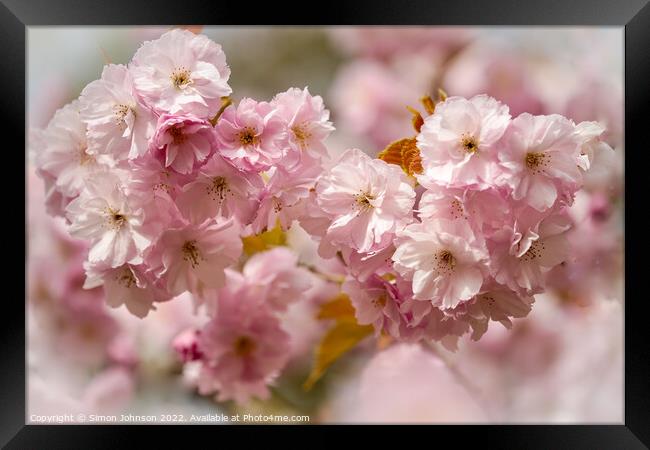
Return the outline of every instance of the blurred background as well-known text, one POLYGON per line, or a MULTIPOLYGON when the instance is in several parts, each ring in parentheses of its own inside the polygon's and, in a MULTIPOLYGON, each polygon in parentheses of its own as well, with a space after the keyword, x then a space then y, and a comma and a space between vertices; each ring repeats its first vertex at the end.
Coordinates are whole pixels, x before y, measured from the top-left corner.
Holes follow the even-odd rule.
MULTIPOLYGON (((419 108, 419 98, 442 88, 450 95, 488 94, 509 105, 512 113, 562 114, 576 121, 595 120, 607 126, 606 140, 616 152, 598 156, 572 209, 574 224, 570 240, 573 258, 551 272, 547 294, 538 295, 532 313, 508 331, 494 323, 480 342, 462 341, 457 353, 443 352, 436 356, 414 345, 395 345, 381 351, 368 341, 338 361, 311 392, 300 388, 308 372, 314 346, 325 329, 315 318, 313 305, 298 305, 290 311, 284 324, 300 344, 287 371, 279 378, 271 400, 240 407, 196 395, 169 343, 181 331, 206 320, 193 314, 191 299, 178 299, 163 304, 143 321, 123 310, 104 306, 101 288, 83 291, 85 246, 68 238, 63 223, 45 215, 43 188, 28 155, 28 416, 83 412, 149 414, 199 414, 248 411, 310 415, 311 423, 418 422, 569 423, 623 423, 623 198, 624 180, 623 115, 623 28, 301 27, 187 27, 221 43, 232 71, 230 82, 235 102, 246 96, 265 101, 290 87, 309 87, 311 94, 323 96, 337 130, 327 141, 331 156, 355 146, 374 156, 390 142, 413 134, 408 106, 419 108)), ((77 97, 86 84, 98 78, 106 62, 127 64, 141 43, 158 37, 170 27, 28 28, 28 129, 45 127, 56 110, 77 97)), ((289 242, 304 258, 316 258, 312 242, 298 226, 289 232, 289 242)), ((314 295, 314 305, 332 293, 322 285, 314 295)))

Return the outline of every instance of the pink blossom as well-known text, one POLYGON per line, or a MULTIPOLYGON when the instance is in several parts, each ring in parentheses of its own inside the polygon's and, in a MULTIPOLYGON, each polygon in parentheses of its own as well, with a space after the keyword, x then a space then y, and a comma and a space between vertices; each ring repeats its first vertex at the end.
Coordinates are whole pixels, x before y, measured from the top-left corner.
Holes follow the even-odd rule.
POLYGON ((215 142, 214 130, 209 121, 188 115, 174 115, 164 114, 159 117, 156 131, 151 141, 150 150, 164 161, 165 167, 169 167, 182 174, 188 174, 205 161, 212 152, 215 142))
POLYGON ((398 232, 397 248, 392 258, 397 272, 412 282, 414 297, 419 300, 429 300, 435 306, 445 309, 454 308, 460 303, 470 299, 479 292, 483 282, 484 266, 488 255, 484 247, 477 239, 468 224, 462 222, 439 219, 415 223, 398 232))
POLYGON ((146 272, 146 266, 126 264, 113 268, 109 266, 100 264, 95 265, 85 264, 87 278, 84 284, 84 289, 94 288, 103 285, 107 304, 114 308, 125 305, 128 311, 139 318, 144 318, 151 310, 155 310, 154 302, 169 300, 170 296, 155 286, 154 282, 146 272))
POLYGON ((268 183, 260 194, 260 204, 252 226, 254 233, 259 233, 268 229, 272 229, 279 223, 282 229, 286 230, 290 228, 294 220, 302 218, 305 212, 306 204, 318 176, 322 172, 322 168, 314 161, 307 165, 304 159, 297 171, 290 173, 280 167, 273 168, 268 183))
MULTIPOLYGON (((64 196, 56 185, 57 178, 53 175, 37 167, 35 171, 29 177, 33 177, 35 173, 43 181, 43 187, 38 186, 38 189, 44 189, 45 194, 45 198, 35 197, 37 202, 45 202, 46 210, 48 214, 54 217, 65 217, 65 209, 73 197, 64 196)), ((39 162, 40 154, 47 145, 45 130, 41 129, 33 128, 28 131, 28 154, 31 161, 39 162)), ((35 182, 28 181, 30 200, 35 194, 31 186, 39 183, 35 182)))
POLYGON ((56 185, 56 177, 44 171, 36 169, 38 174, 42 178, 45 191, 45 206, 48 214, 54 217, 65 217, 65 210, 74 197, 69 197, 61 193, 61 192, 56 185))
MULTIPOLYGON (((454 312, 454 309, 448 310, 442 310, 433 306, 428 302, 412 299, 404 302, 401 308, 402 313, 422 318, 413 329, 411 333, 413 337, 407 340, 407 342, 413 342, 415 338, 427 341, 433 340, 438 341, 448 350, 454 352, 458 350, 458 345, 459 339, 469 331, 470 326, 466 321, 452 315, 449 315, 449 311, 454 312)), ((459 304, 456 308, 460 308, 465 309, 467 302, 459 304)))
POLYGON ((346 293, 350 298, 351 302, 355 309, 355 316, 358 323, 364 325, 372 324, 375 330, 377 336, 384 330, 394 337, 400 337, 399 327, 402 321, 399 309, 399 304, 396 299, 399 295, 395 287, 385 280, 376 275, 363 282, 348 278, 342 286, 342 291, 346 293))
POLYGON ((228 96, 232 91, 227 82, 230 75, 230 69, 227 65, 225 55, 220 46, 203 35, 196 35, 187 30, 175 29, 162 35, 159 39, 145 42, 135 54, 129 67, 136 90, 145 103, 161 114, 191 114, 203 119, 211 119, 221 107, 221 97, 228 96))
POLYGON ((514 290, 523 290, 534 293, 540 290, 544 284, 544 275, 548 270, 564 261, 568 254, 568 243, 566 239, 566 232, 570 227, 570 222, 567 217, 561 214, 556 214, 540 222, 532 218, 535 210, 522 213, 519 219, 511 226, 506 226, 500 231, 495 233, 486 241, 490 254, 490 270, 496 281, 514 290))
POLYGON ((266 102, 258 102, 249 98, 243 98, 237 107, 230 107, 226 109, 217 123, 216 127, 219 143, 219 153, 239 168, 243 170, 260 172, 268 169, 281 160, 285 153, 279 142, 283 128, 281 121, 272 105, 266 102))
POLYGON ((392 266, 392 256, 395 250, 394 245, 390 245, 380 250, 367 253, 359 253, 349 248, 341 249, 341 255, 347 266, 348 272, 361 282, 365 281, 371 276, 376 274, 381 276, 391 272, 392 266))
POLYGON ((554 267, 546 275, 546 289, 555 292, 563 301, 564 305, 577 304, 581 306, 597 304, 601 299, 614 300, 620 297, 622 292, 623 272, 623 232, 620 222, 622 216, 608 196, 598 192, 590 195, 584 191, 579 191, 575 203, 569 210, 574 225, 567 233, 568 257, 562 264, 554 267))
POLYGON ((553 206, 560 193, 574 193, 581 182, 581 174, 579 168, 579 142, 575 133, 575 127, 569 120, 559 115, 539 116, 524 113, 513 120, 504 138, 504 148, 499 154, 499 163, 509 171, 502 176, 502 183, 511 186, 513 198, 524 201, 539 211, 543 211, 553 206))
POLYGON ((183 223, 164 231, 149 251, 146 260, 154 275, 160 279, 163 286, 172 295, 178 295, 187 290, 194 293, 200 292, 203 288, 217 288, 222 286, 225 280, 224 269, 237 261, 242 251, 242 243, 239 236, 240 228, 232 219, 213 221, 208 220, 200 224, 183 223))
MULTIPOLYGON (((106 309, 101 288, 83 289, 85 277, 82 264, 86 256, 88 247, 83 241, 73 240, 65 233, 56 231, 51 220, 35 231, 35 223, 31 223, 30 232, 46 236, 48 245, 45 253, 38 253, 35 245, 29 245, 29 293, 30 323, 37 328, 39 337, 43 338, 47 351, 83 367, 92 368, 99 367, 106 363, 107 347, 119 331, 119 325, 106 309)), ((31 238, 31 244, 37 243, 31 238)))
POLYGON ((175 337, 172 343, 174 349, 184 363, 199 360, 203 357, 203 354, 199 348, 199 343, 200 331, 192 328, 185 330, 175 337))
POLYGON ((40 141, 44 147, 36 149, 35 159, 37 168, 56 178, 55 184, 57 190, 67 197, 75 197, 81 192, 88 177, 103 170, 112 163, 109 157, 97 157, 89 153, 86 136, 86 125, 81 119, 79 111, 79 101, 75 100, 57 111, 45 130, 40 141))
POLYGON ((149 246, 150 242, 141 232, 144 219, 142 210, 134 208, 125 192, 122 181, 118 176, 112 173, 102 173, 86 181, 85 188, 80 195, 68 205, 66 212, 68 218, 71 223, 69 231, 72 236, 89 240, 91 244, 88 259, 91 263, 104 263, 114 268, 121 266, 126 263, 139 264, 142 260, 142 252, 149 246))
POLYGON ((222 289, 219 294, 218 313, 201 331, 199 338, 199 348, 203 354, 201 370, 198 381, 199 391, 203 396, 218 391, 217 401, 234 400, 238 403, 245 403, 253 396, 265 399, 269 397, 267 385, 275 379, 288 360, 290 353, 290 344, 289 335, 281 328, 278 320, 264 304, 264 298, 260 297, 256 291, 245 287, 236 290, 222 289))
POLYGON ((131 76, 126 66, 109 64, 104 67, 101 78, 87 85, 82 92, 80 98, 80 111, 81 117, 88 127, 88 144, 90 153, 111 155, 115 160, 133 159, 144 154, 148 148, 148 142, 154 133, 156 119, 153 113, 147 107, 143 106, 134 91, 131 76))
POLYGON ((194 181, 185 185, 177 199, 177 203, 180 210, 188 220, 200 223, 207 219, 219 216, 227 218, 234 217, 242 224, 247 224, 251 222, 259 204, 258 197, 264 186, 264 181, 258 173, 245 172, 236 168, 216 153, 205 165, 200 168, 194 181))
POLYGON ((266 303, 272 310, 285 311, 288 305, 302 299, 305 293, 311 286, 310 277, 307 270, 298 266, 298 256, 292 251, 285 247, 278 247, 267 251, 255 254, 246 263, 242 271, 243 282, 247 284, 251 290, 258 290, 261 297, 266 299, 266 303))
POLYGON ((513 203, 507 192, 503 189, 491 188, 480 190, 468 188, 448 188, 437 186, 425 191, 420 198, 417 208, 421 220, 438 218, 450 220, 458 220, 468 222, 479 238, 501 228, 504 222, 508 221, 512 214, 513 203))
POLYGON ((130 179, 128 184, 129 196, 137 206, 143 210, 146 218, 142 230, 143 234, 152 240, 156 239, 161 232, 170 226, 173 221, 181 215, 175 202, 184 185, 191 179, 190 175, 180 174, 165 167, 164 162, 149 153, 143 157, 133 160, 130 165, 130 179))
POLYGON ((575 132, 582 143, 580 149, 580 155, 578 158, 578 165, 584 170, 589 170, 594 159, 602 153, 614 154, 614 150, 605 142, 601 140, 606 128, 597 122, 581 122, 575 126, 575 132))
POLYGON ((510 117, 507 106, 486 95, 478 95, 468 100, 461 97, 450 97, 444 102, 437 105, 433 114, 425 118, 421 131, 417 138, 417 145, 421 152, 424 173, 418 176, 418 180, 427 187, 435 184, 457 187, 490 182, 497 168, 496 164, 497 144, 509 125, 510 117))
MULTIPOLYGON (((338 248, 331 243, 329 238, 326 234, 331 222, 329 215, 324 212, 318 205, 316 190, 313 188, 308 191, 307 197, 300 202, 301 207, 297 218, 301 228, 305 230, 313 239, 319 242, 317 251, 320 258, 329 259, 335 258, 338 248)), ((349 249, 350 252, 356 253, 349 249)))
POLYGON ((465 310, 465 314, 459 318, 466 321, 471 325, 473 332, 471 338, 476 341, 487 331, 489 322, 492 321, 499 322, 508 329, 512 329, 512 323, 511 318, 521 318, 527 316, 530 311, 534 302, 534 298, 529 295, 521 295, 517 292, 506 287, 493 282, 488 282, 484 292, 476 296, 472 301, 468 302, 465 310))
POLYGON ((329 111, 324 107, 323 100, 320 96, 312 96, 307 89, 301 90, 297 88, 292 88, 284 92, 276 95, 270 103, 277 109, 277 113, 284 125, 283 143, 289 149, 288 153, 282 161, 282 166, 291 167, 300 162, 303 153, 307 152, 312 158, 319 158, 327 155, 327 149, 322 141, 335 129, 329 119, 329 111))
POLYGON ((402 170, 396 165, 390 165, 379 159, 372 159, 361 151, 356 149, 350 149, 343 154, 334 167, 320 177, 316 187, 318 205, 333 219, 326 233, 334 244, 349 246, 360 252, 367 252, 380 249, 389 244, 395 232, 412 219, 411 212, 415 197, 415 193, 402 170))

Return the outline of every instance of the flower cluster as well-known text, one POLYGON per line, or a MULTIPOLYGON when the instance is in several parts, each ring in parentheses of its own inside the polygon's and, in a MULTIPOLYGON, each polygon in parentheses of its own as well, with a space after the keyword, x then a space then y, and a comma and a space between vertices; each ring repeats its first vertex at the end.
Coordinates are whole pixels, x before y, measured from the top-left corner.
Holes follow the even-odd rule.
POLYGON ((581 185, 605 130, 591 121, 577 124, 559 115, 535 116, 525 113, 513 119, 507 106, 486 95, 425 101, 428 117, 415 116, 416 136, 397 141, 375 159, 358 149, 349 149, 333 162, 323 142, 334 129, 322 99, 305 89, 292 88, 267 101, 244 98, 232 105, 229 68, 221 47, 203 36, 178 28, 140 46, 129 65, 106 65, 100 78, 84 88, 79 98, 56 112, 46 129, 33 134, 37 168, 46 185, 46 202, 49 213, 65 218, 70 235, 84 240, 89 249, 84 262, 86 290, 103 286, 107 305, 124 308, 141 319, 163 302, 189 292, 208 314, 206 326, 180 335, 173 344, 184 361, 196 369, 194 380, 200 393, 243 403, 253 396, 268 398, 268 387, 288 362, 293 344, 281 321, 290 304, 304 299, 314 273, 306 272, 295 253, 283 246, 248 258, 242 240, 274 229, 284 232, 297 223, 317 241, 320 257, 342 261, 345 279, 341 288, 354 306, 357 322, 400 341, 438 340, 452 349, 459 337, 472 330, 472 339, 479 339, 492 320, 511 327, 511 318, 528 315, 535 294, 543 292, 546 272, 565 261, 568 209, 581 185))
POLYGON ((51 213, 66 217, 71 235, 89 241, 91 246, 86 263, 87 288, 104 285, 109 305, 125 305, 134 314, 143 318, 158 303, 188 291, 202 299, 224 285, 225 269, 238 263, 243 250, 240 237, 274 227, 278 220, 288 227, 301 209, 299 205, 308 196, 326 150, 322 142, 333 129, 321 98, 301 89, 292 88, 267 102, 244 98, 235 107, 225 100, 232 91, 228 84, 230 73, 221 47, 204 36, 181 30, 173 30, 139 48, 128 66, 107 64, 100 79, 88 84, 77 100, 59 110, 39 137, 37 168, 49 187, 47 200, 51 213))
POLYGON ((273 381, 289 360, 291 353, 290 335, 282 328, 279 313, 285 312, 289 304, 304 299, 305 293, 311 286, 304 268, 297 267, 298 257, 287 248, 279 247, 266 252, 256 254, 247 261, 241 273, 230 269, 226 269, 226 284, 218 291, 216 308, 218 312, 201 330, 189 329, 174 340, 174 347, 184 362, 192 364, 195 374, 192 381, 196 384, 200 393, 208 395, 218 391, 218 401, 232 400, 243 404, 253 395, 262 398, 270 397, 267 385, 273 381))
POLYGON ((129 65, 106 65, 100 78, 86 86, 78 99, 58 110, 46 128, 32 134, 37 171, 45 182, 48 213, 65 218, 71 236, 85 240, 90 247, 84 265, 86 290, 103 286, 107 305, 114 307, 124 306, 134 315, 143 318, 157 305, 189 291, 213 318, 203 334, 203 353, 210 362, 204 370, 219 375, 201 383, 202 392, 218 385, 221 397, 243 398, 242 391, 263 394, 269 374, 284 364, 288 339, 274 314, 285 309, 288 302, 298 299, 306 281, 287 267, 296 263, 294 254, 270 253, 265 260, 250 259, 242 275, 236 270, 243 258, 242 237, 274 228, 279 222, 286 230, 301 212, 327 153, 323 142, 333 129, 321 97, 311 95, 308 89, 290 88, 268 102, 245 98, 232 106, 229 69, 222 48, 207 37, 177 28, 139 47, 129 65), (237 357, 256 361, 226 375, 217 367, 231 367, 237 357), (255 283, 243 284, 237 276, 255 283))
POLYGON ((425 103, 430 113, 426 118, 416 117, 417 136, 396 142, 374 160, 358 150, 348 150, 333 167, 318 179, 312 201, 312 221, 303 226, 320 239, 320 251, 323 256, 339 255, 346 263, 350 273, 342 289, 351 297, 359 324, 373 324, 377 333, 385 333, 398 340, 436 339, 453 348, 458 337, 472 330, 472 339, 478 339, 487 329, 489 321, 497 321, 510 328, 512 317, 524 317, 531 309, 533 295, 544 291, 546 272, 564 261, 567 256, 566 235, 571 223, 567 211, 582 183, 583 173, 590 167, 591 147, 605 145, 598 140, 604 130, 594 122, 576 124, 560 115, 535 116, 524 113, 512 119, 507 106, 486 95, 479 95, 472 98, 450 97, 436 104, 429 98, 425 103), (396 147, 402 154, 401 166, 387 163, 396 147))

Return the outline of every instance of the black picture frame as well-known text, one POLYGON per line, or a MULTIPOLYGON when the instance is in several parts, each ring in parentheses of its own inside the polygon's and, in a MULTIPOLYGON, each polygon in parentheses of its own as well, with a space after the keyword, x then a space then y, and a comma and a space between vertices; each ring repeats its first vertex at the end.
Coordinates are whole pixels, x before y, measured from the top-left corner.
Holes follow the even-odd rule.
MULTIPOLYGON (((642 121, 650 103, 650 8, 647 0, 539 0, 535 1, 493 0, 484 2, 465 0, 429 1, 336 1, 298 4, 222 2, 195 0, 190 2, 152 1, 135 3, 121 0, 0 0, 0 93, 0 111, 5 160, 5 217, 3 221, 5 257, 5 283, 19 288, 19 275, 8 273, 6 269, 18 270, 15 255, 27 250, 27 235, 25 227, 25 247, 9 250, 11 244, 19 245, 16 237, 22 233, 15 211, 24 211, 21 200, 13 191, 21 183, 26 187, 25 173, 16 169, 27 160, 19 148, 26 146, 25 125, 20 123, 26 116, 26 27, 37 25, 68 25, 248 24, 371 25, 584 25, 625 27, 625 201, 627 205, 644 205, 644 164, 641 154, 648 148, 647 127, 642 121), (8 200, 18 203, 15 208, 8 200)), ((625 241, 635 245, 625 245, 625 419, 622 425, 581 425, 438 426, 434 431, 425 427, 412 427, 405 431, 381 426, 378 437, 391 430, 411 441, 416 431, 432 441, 451 440, 454 446, 472 439, 489 448, 637 449, 650 447, 650 349, 647 345, 649 330, 643 308, 645 302, 642 272, 645 268, 643 239, 644 215, 633 219, 631 209, 625 212, 625 241)), ((136 435, 149 434, 154 426, 25 425, 25 305, 12 293, 4 297, 2 329, 2 366, 0 370, 0 443, 7 448, 121 448, 135 442, 136 435)), ((176 439, 183 445, 196 445, 197 428, 211 439, 221 439, 212 428, 156 426, 156 435, 169 445, 176 439)), ((320 443, 339 442, 331 427, 303 426, 299 430, 318 433, 320 443)), ((240 443, 260 438, 255 433, 261 426, 227 428, 239 435, 240 443)), ((263 427, 278 434, 298 429, 293 427, 263 427)))

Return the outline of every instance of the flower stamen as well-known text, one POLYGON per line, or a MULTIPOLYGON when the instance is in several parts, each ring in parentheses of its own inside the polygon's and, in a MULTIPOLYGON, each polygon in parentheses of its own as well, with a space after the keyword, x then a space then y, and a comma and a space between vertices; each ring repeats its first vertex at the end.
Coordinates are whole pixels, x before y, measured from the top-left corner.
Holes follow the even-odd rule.
POLYGON ((129 267, 125 267, 122 273, 116 277, 117 281, 121 284, 127 288, 131 288, 135 283, 136 285, 136 280, 130 268, 129 267))
POLYGON ((192 82, 191 77, 191 73, 188 69, 183 66, 175 68, 170 77, 172 83, 176 88, 181 89, 185 87, 192 82))
POLYGON ((228 183, 226 178, 222 176, 218 176, 213 178, 212 183, 207 187, 207 191, 214 201, 215 200, 223 201, 227 194, 232 190, 228 187, 228 183))
POLYGON ((249 355, 256 349, 256 345, 254 341, 250 337, 246 336, 239 336, 235 341, 233 346, 236 355, 240 357, 244 357, 249 355))
POLYGON ((461 146, 464 148, 467 153, 473 154, 477 152, 478 150, 478 140, 472 136, 468 134, 462 134, 461 139, 461 146))
POLYGON ((113 111, 115 116, 116 125, 121 126, 125 125, 125 118, 130 111, 132 111, 131 107, 125 104, 118 104, 113 107, 113 111))
POLYGON ((183 260, 190 262, 192 268, 196 268, 200 264, 200 260, 203 259, 200 254, 197 246, 196 245, 196 240, 185 241, 182 248, 183 256, 183 260))
POLYGON ((109 227, 117 231, 121 229, 123 225, 127 222, 127 217, 118 211, 112 208, 108 208, 107 211, 108 221, 109 227))
POLYGON ((522 259, 528 262, 533 261, 541 257, 545 249, 544 243, 537 240, 532 242, 528 250, 522 255, 522 259))
POLYGON ((525 164, 528 169, 535 174, 541 173, 545 167, 549 167, 551 156, 545 153, 535 152, 528 152, 525 157, 525 164))
POLYGON ((303 150, 307 145, 307 141, 312 135, 307 129, 306 122, 298 125, 294 125, 291 129, 296 139, 300 145, 303 150))
POLYGON ((251 127, 245 127, 239 134, 239 138, 241 145, 246 146, 255 145, 259 142, 259 138, 256 134, 256 130, 251 127))
POLYGON ((375 198, 375 196, 368 192, 360 191, 360 193, 355 195, 354 198, 356 207, 358 208, 360 213, 368 210, 374 208, 372 202, 375 198))
POLYGON ((378 309, 386 307, 385 306, 387 301, 385 295, 381 295, 381 296, 372 300, 372 303, 374 307, 378 309))
POLYGON ((272 205, 275 212, 275 213, 279 213, 283 208, 283 204, 281 200, 276 197, 273 197, 272 200, 272 205))
POLYGON ((456 260, 452 253, 448 250, 442 250, 437 253, 434 257, 435 264, 438 271, 448 275, 453 271, 456 265, 456 260))

